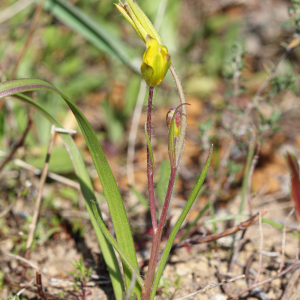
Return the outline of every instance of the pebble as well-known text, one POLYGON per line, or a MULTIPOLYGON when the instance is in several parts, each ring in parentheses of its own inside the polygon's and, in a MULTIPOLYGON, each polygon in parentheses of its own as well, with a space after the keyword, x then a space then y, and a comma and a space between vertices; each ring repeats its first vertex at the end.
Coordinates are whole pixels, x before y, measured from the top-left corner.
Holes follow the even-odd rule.
POLYGON ((176 269, 176 273, 180 276, 185 276, 189 273, 190 269, 187 264, 183 263, 179 263, 178 265, 177 263, 176 269))
POLYGON ((226 300, 229 298, 227 296, 219 294, 216 295, 212 297, 214 298, 211 299, 216 300, 226 300))

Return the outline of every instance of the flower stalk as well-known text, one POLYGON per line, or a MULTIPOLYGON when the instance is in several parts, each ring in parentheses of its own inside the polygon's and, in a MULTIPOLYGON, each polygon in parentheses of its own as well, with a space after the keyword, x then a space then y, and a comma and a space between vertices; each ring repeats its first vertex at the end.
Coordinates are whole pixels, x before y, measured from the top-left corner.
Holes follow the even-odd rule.
POLYGON ((171 170, 170 178, 169 182, 166 196, 161 215, 159 223, 156 231, 153 237, 151 252, 148 269, 146 276, 142 293, 142 300, 147 300, 150 298, 151 290, 155 273, 159 251, 160 241, 161 243, 161 238, 166 219, 169 206, 172 195, 176 177, 177 172, 177 168, 173 167, 171 170))
MULTIPOLYGON (((155 233, 157 229, 157 220, 156 216, 155 199, 154 190, 153 173, 154 167, 152 163, 149 146, 147 144, 147 172, 148 186, 148 190, 150 209, 152 224, 154 234, 155 233)), ((152 114, 153 97, 154 87, 150 87, 149 90, 148 106, 147 113, 147 125, 146 123, 147 132, 150 143, 150 148, 151 146, 152 124, 151 118, 152 114)))

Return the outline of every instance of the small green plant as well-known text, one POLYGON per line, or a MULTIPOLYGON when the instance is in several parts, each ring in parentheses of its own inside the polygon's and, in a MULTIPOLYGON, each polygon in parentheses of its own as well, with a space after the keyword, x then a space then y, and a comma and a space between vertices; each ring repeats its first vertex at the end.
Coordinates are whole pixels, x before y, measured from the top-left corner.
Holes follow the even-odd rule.
POLYGON ((0 271, 0 291, 3 287, 4 285, 4 275, 5 275, 4 271, 0 271))
POLYGON ((79 272, 74 272, 70 271, 69 273, 73 274, 75 276, 74 289, 72 292, 79 295, 83 300, 86 299, 87 296, 91 294, 91 292, 87 292, 86 289, 87 283, 91 274, 93 270, 94 269, 85 267, 81 258, 80 259, 79 261, 74 260, 72 264, 77 270, 79 272))
MULTIPOLYGON (((103 188, 104 195, 108 205, 116 236, 116 240, 109 232, 104 222, 94 193, 92 184, 80 154, 70 134, 62 132, 61 135, 65 143, 79 181, 89 215, 99 242, 110 276, 116 300, 122 300, 125 294, 125 299, 140 299, 145 300, 154 299, 160 280, 175 238, 186 216, 198 195, 203 184, 210 165, 213 150, 211 146, 207 160, 187 200, 184 208, 173 229, 165 246, 161 259, 158 264, 158 257, 163 230, 166 220, 181 160, 185 138, 187 110, 183 90, 179 78, 171 61, 171 57, 154 27, 147 17, 134 0, 129 0, 124 3, 118 2, 117 7, 137 32, 147 47, 142 60, 141 73, 149 88, 147 119, 145 126, 145 134, 147 145, 147 170, 149 203, 153 230, 154 234, 148 270, 144 281, 140 274, 132 234, 122 198, 116 182, 96 135, 91 126, 81 111, 70 99, 49 83, 38 79, 25 79, 9 81, 0 83, 0 97, 13 96, 33 106, 57 127, 62 128, 62 124, 40 104, 22 93, 30 91, 48 91, 59 95, 66 103, 73 113, 84 136, 103 188), (157 218, 158 213, 155 205, 154 172, 154 156, 151 143, 151 131, 152 125, 151 118, 154 87, 161 83, 169 69, 173 76, 179 93, 180 103, 175 109, 171 109, 167 116, 167 126, 169 131, 168 144, 170 172, 165 168, 164 176, 169 176, 168 182, 161 178, 161 182, 167 182, 167 191, 161 190, 160 195, 162 205, 159 220, 157 218), (122 262, 122 267, 119 266, 115 251, 119 254, 122 262)), ((73 273, 76 277, 75 291, 84 299, 87 295, 85 289, 91 270, 85 268, 81 260, 78 262, 74 261, 74 266, 80 273, 73 273)), ((181 281, 179 279, 174 284, 177 289, 181 281)), ((74 9, 73 13, 79 16, 74 9)))
POLYGON ((7 299, 10 300, 27 300, 28 298, 21 295, 20 297, 16 295, 17 296, 11 296, 7 299))
POLYGON ((160 282, 159 286, 162 291, 161 293, 168 299, 173 299, 177 291, 180 290, 181 281, 181 277, 180 276, 176 274, 176 278, 175 281, 173 281, 167 278, 162 278, 160 281, 160 282))

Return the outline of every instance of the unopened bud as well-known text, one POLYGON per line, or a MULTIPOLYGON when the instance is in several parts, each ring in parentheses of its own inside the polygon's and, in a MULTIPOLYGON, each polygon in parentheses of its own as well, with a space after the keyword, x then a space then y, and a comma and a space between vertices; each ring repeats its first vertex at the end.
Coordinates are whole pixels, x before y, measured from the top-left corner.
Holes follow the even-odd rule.
MULTIPOLYGON (((181 114, 179 110, 178 109, 175 115, 175 137, 178 137, 180 133, 180 126, 181 118, 181 114)), ((174 113, 175 113, 175 109, 173 108, 171 108, 168 112, 166 117, 166 121, 168 129, 170 130, 171 125, 174 113)))
POLYGON ((171 58, 166 47, 159 44, 159 42, 148 34, 146 38, 146 43, 147 49, 143 56, 143 61, 141 67, 141 73, 146 82, 148 86, 153 87, 161 83, 165 76, 171 64, 171 58))

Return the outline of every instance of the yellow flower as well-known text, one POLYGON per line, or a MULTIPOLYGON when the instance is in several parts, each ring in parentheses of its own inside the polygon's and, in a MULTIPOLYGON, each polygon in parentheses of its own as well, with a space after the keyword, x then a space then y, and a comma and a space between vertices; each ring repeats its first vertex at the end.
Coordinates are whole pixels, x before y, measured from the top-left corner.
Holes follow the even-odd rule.
POLYGON ((143 62, 141 66, 141 73, 146 82, 149 86, 153 87, 161 83, 165 76, 169 68, 171 63, 171 59, 167 49, 165 46, 159 44, 156 39, 153 39, 149 34, 146 39, 146 43, 147 49, 143 56, 143 62))
POLYGON ((167 49, 162 43, 162 41, 158 33, 151 22, 138 5, 135 0, 128 0, 123 4, 120 0, 119 4, 115 4, 118 9, 132 26, 141 38, 146 44, 147 48, 143 56, 143 62, 141 66, 141 73, 146 82, 149 86, 153 87, 161 83, 165 76, 171 64, 171 59, 167 49))

